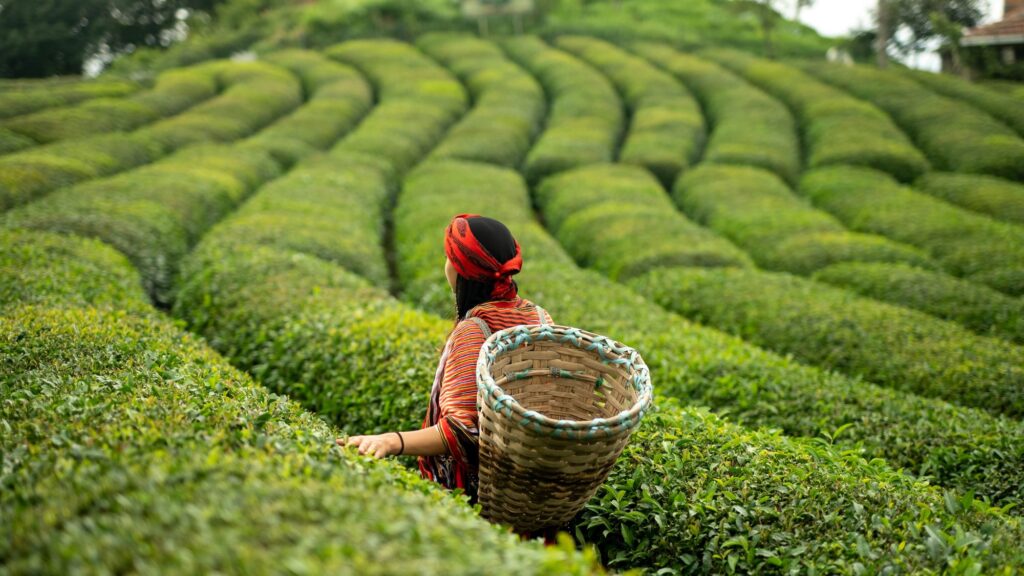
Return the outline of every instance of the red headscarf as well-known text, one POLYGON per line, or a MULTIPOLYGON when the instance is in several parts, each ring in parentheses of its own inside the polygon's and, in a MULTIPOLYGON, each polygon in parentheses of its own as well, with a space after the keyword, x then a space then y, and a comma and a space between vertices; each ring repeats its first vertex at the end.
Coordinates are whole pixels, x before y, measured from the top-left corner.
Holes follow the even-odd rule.
POLYGON ((516 297, 517 291, 511 277, 519 272, 522 267, 521 249, 517 241, 513 240, 515 244, 515 255, 503 264, 494 258, 473 234, 468 219, 479 216, 474 214, 462 214, 454 217, 446 230, 445 245, 445 252, 458 274, 467 279, 480 282, 495 282, 491 297, 495 299, 510 299, 516 297))

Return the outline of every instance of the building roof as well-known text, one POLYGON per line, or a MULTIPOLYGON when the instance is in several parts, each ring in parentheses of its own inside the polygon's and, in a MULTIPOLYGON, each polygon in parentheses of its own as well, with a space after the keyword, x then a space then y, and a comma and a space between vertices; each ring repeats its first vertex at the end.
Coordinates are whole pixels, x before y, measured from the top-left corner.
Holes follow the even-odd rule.
POLYGON ((1013 44, 1024 44, 1024 8, 1018 8, 1009 13, 1000 21, 970 29, 966 31, 960 45, 967 46, 998 45, 1013 44))

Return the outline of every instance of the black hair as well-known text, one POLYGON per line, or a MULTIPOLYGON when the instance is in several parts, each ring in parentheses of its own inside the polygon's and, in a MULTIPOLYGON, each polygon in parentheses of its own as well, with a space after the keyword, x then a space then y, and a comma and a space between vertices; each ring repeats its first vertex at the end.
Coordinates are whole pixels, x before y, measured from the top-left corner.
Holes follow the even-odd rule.
MULTIPOLYGON (((506 226, 499 221, 482 216, 467 218, 470 229, 485 250, 497 260, 503 263, 514 257, 516 252, 516 247, 514 238, 506 226)), ((468 279, 457 274, 455 290, 456 314, 455 323, 463 320, 471 309, 483 303, 490 301, 494 285, 494 281, 482 282, 468 279)))

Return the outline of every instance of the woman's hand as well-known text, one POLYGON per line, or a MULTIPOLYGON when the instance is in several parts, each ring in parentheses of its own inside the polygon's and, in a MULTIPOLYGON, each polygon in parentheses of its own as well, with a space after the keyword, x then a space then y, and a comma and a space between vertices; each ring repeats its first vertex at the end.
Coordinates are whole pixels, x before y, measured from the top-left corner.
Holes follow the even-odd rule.
POLYGON ((348 438, 347 444, 343 438, 336 439, 337 445, 357 446, 359 454, 372 456, 376 458, 383 458, 390 455, 396 455, 399 453, 401 446, 397 433, 389 432, 389 433, 374 435, 352 436, 348 438))

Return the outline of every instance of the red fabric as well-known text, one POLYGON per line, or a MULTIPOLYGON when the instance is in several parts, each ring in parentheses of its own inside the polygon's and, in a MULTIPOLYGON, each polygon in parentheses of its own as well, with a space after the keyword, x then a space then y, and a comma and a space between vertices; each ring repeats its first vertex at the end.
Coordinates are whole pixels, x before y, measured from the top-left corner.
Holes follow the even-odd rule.
POLYGON ((473 214, 462 214, 454 217, 446 231, 445 246, 446 255, 453 265, 458 274, 467 279, 482 282, 494 281, 494 288, 490 296, 495 299, 510 299, 516 297, 517 291, 511 277, 521 271, 522 265, 521 248, 516 240, 515 245, 515 255, 505 263, 498 262, 476 239, 466 219, 478 216, 473 214))

